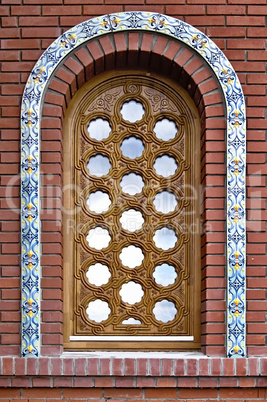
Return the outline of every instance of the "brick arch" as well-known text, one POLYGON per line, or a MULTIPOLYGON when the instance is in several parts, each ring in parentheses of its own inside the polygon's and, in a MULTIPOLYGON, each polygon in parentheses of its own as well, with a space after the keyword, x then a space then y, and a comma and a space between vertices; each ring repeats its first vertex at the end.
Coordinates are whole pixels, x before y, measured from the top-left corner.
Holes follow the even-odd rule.
MULTIPOLYGON (((42 144, 46 144, 46 132, 50 133, 52 127, 57 127, 60 140, 62 138, 62 127, 65 111, 70 101, 78 89, 95 75, 117 68, 128 68, 134 65, 138 69, 142 68, 147 71, 151 71, 171 77, 187 90, 197 106, 201 120, 202 165, 201 184, 203 189, 202 212, 202 226, 208 227, 207 234, 203 229, 202 242, 202 341, 203 351, 207 354, 225 354, 224 338, 225 328, 225 307, 226 285, 224 270, 225 264, 225 255, 224 244, 226 240, 224 208, 225 196, 224 180, 226 172, 224 163, 225 149, 224 131, 225 127, 224 105, 220 87, 210 68, 196 52, 185 45, 168 38, 150 33, 130 33, 126 32, 112 35, 91 41, 70 54, 56 72, 50 83, 45 96, 42 131, 42 144), (216 306, 217 314, 216 323, 212 324, 213 319, 208 317, 211 313, 211 305, 216 306), (216 183, 217 196, 208 194, 216 183), (209 272, 212 266, 217 267, 216 277, 209 272), (215 173, 217 182, 213 182, 215 173), (210 205, 215 198, 215 205, 210 205), (218 239, 211 239, 211 235, 218 239), (213 326, 212 331, 208 330, 213 326)), ((60 141, 60 151, 54 152, 61 174, 62 164, 62 145, 60 141)), ((57 223, 61 224, 61 214, 57 223)), ((48 257, 52 253, 48 250, 48 257)), ((46 171, 46 166, 41 170, 46 171)))
MULTIPOLYGON (((64 114, 69 102, 79 88, 93 76, 112 69, 133 66, 153 71, 163 75, 170 76, 186 89, 197 106, 201 120, 201 140, 202 156, 201 177, 203 190, 202 211, 203 226, 212 225, 202 235, 202 339, 203 351, 207 354, 225 355, 225 312, 231 306, 226 306, 226 290, 225 267, 226 263, 225 254, 225 213, 224 200, 226 195, 225 186, 225 154, 226 146, 225 135, 226 121, 228 130, 233 119, 230 115, 234 104, 237 124, 239 114, 244 113, 244 104, 241 90, 241 102, 230 101, 226 94, 229 90, 230 80, 239 89, 239 82, 227 62, 215 67, 210 65, 199 49, 190 47, 185 39, 175 39, 172 35, 148 31, 139 28, 137 32, 128 31, 126 27, 120 32, 109 32, 109 35, 97 35, 92 39, 83 40, 82 44, 68 51, 53 68, 43 88, 44 104, 41 122, 42 136, 41 157, 44 187, 43 192, 42 231, 43 251, 42 264, 43 268, 42 291, 43 299, 41 309, 43 313, 42 342, 42 354, 60 354, 62 350, 62 338, 61 329, 57 329, 57 336, 49 335, 51 315, 47 312, 54 310, 52 321, 62 322, 62 242, 60 230, 61 220, 62 193, 61 189, 62 157, 61 151, 62 125, 64 114), (220 74, 226 81, 220 80, 220 74)), ((230 327, 236 327, 240 324, 230 322, 226 330, 229 343, 227 352, 229 356, 240 354, 244 354, 244 330, 242 326, 241 336, 231 340, 230 327)), ((33 347, 35 340, 23 335, 22 342, 28 341, 22 347, 24 355, 38 355, 40 346, 33 347)), ((48 51, 67 43, 73 35, 70 30, 51 45, 48 51)), ((39 67, 42 63, 42 57, 32 73, 33 81, 40 82, 43 72, 39 67)), ((22 106, 24 126, 32 127, 32 111, 25 116, 26 107, 22 106)), ((214 50, 213 46, 203 34, 194 29, 194 34, 190 33, 191 40, 197 35, 210 46, 208 50, 214 50)), ((228 163, 227 175, 233 177, 232 167, 234 163, 234 156, 228 151, 227 155, 232 164, 228 163)), ((22 158, 31 169, 31 159, 24 158, 22 150, 22 158)), ((23 254, 22 259, 24 264, 28 265, 28 259, 23 254)), ((243 257, 243 248, 238 245, 239 254, 243 257)), ((244 204, 238 199, 237 203, 244 209, 244 204)), ((240 169, 240 164, 235 163, 235 169, 240 169)), ((232 201, 227 192, 227 202, 232 201)), ((27 86, 23 97, 27 98, 27 86)), ((28 94, 32 84, 29 80, 28 94)), ((227 223, 234 217, 230 214, 227 223)), ((228 278, 228 289, 232 286, 228 278)), ((240 269, 245 267, 240 264, 240 269)))

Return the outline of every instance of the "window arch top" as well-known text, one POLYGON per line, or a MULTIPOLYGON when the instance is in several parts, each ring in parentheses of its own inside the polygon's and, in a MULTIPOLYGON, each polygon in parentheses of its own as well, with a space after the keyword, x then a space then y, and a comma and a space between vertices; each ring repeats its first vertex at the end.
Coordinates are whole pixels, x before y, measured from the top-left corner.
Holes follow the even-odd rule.
POLYGON ((64 194, 70 213, 64 219, 64 253, 65 293, 72 294, 65 308, 65 348, 89 348, 169 350, 200 348, 200 234, 201 226, 199 221, 200 133, 199 117, 195 106, 185 91, 173 82, 151 74, 117 71, 116 74, 103 74, 85 84, 76 94, 69 105, 65 119, 64 138, 64 154, 70 156, 64 168, 64 187, 79 189, 73 194, 64 194), (103 265, 108 277, 99 287, 89 277, 96 264, 102 265, 97 279, 102 279, 103 265), (110 162, 107 170, 103 162, 97 163, 97 157, 105 158, 110 162), (89 202, 92 197, 98 198, 99 211, 89 202), (97 311, 101 310, 100 303, 104 303, 103 316, 94 318, 97 311), (103 197, 110 201, 106 207, 102 208, 103 197), (99 342, 101 335, 106 338, 106 342, 99 342), (68 181, 73 177, 74 183, 68 181))

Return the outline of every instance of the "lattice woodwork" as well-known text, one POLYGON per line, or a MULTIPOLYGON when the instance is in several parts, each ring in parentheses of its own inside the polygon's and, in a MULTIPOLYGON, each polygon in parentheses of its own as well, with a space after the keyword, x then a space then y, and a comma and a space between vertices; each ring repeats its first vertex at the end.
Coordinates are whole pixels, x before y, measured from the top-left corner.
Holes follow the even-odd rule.
POLYGON ((198 217, 198 184, 199 166, 195 166, 199 156, 196 126, 196 117, 180 94, 168 84, 148 75, 128 73, 118 76, 111 76, 91 87, 81 100, 72 125, 73 137, 71 144, 74 172, 75 194, 72 200, 75 211, 75 227, 72 276, 74 285, 73 306, 73 322, 72 335, 125 335, 145 336, 195 335, 197 323, 196 316, 199 292, 196 288, 199 266, 199 233, 192 232, 198 217), (90 247, 86 238, 90 229, 100 227, 107 229, 111 237, 108 247, 98 250, 90 247), (123 247, 134 245, 142 250, 144 257, 141 265, 134 268, 124 266, 119 256, 123 247), (108 283, 101 286, 91 284, 86 275, 88 268, 97 263, 107 265, 111 275, 108 283), (175 195, 177 203, 175 210, 165 214, 157 211, 153 202, 155 195, 165 190, 171 192, 175 195), (164 227, 174 230, 177 238, 176 246, 167 250, 156 247, 153 238, 155 231, 164 227), (123 228, 120 221, 122 212, 130 209, 134 209, 141 212, 144 222, 141 229, 131 232, 123 228), (130 281, 140 284, 144 293, 140 303, 130 304, 123 301, 120 295, 121 286, 130 281), (87 166, 89 158, 99 154, 105 156, 110 160, 111 167, 107 175, 99 178, 91 174, 87 166), (90 210, 87 204, 88 195, 100 190, 108 194, 111 204, 108 210, 99 214, 90 210), (123 176, 134 172, 142 177, 144 184, 143 191, 132 196, 123 192, 120 183, 123 176), (172 285, 165 286, 157 284, 153 275, 155 267, 164 263, 174 266, 177 277, 172 285), (157 174, 153 165, 157 157, 167 155, 174 158, 178 167, 174 175, 165 178, 157 174), (89 319, 86 311, 89 303, 99 299, 109 304, 110 312, 108 318, 100 322, 89 319), (164 300, 172 301, 177 311, 173 320, 166 322, 158 321, 153 312, 155 303, 164 300), (121 112, 123 104, 133 100, 142 104, 145 112, 141 120, 132 123, 123 119, 121 112), (141 140, 144 146, 142 156, 132 159, 124 156, 120 147, 123 140, 133 136, 141 140), (154 131, 155 124, 163 118, 174 121, 178 129, 174 138, 166 141, 157 138, 154 131), (111 131, 108 137, 100 141, 92 138, 88 132, 89 123, 99 118, 109 122, 111 131), (129 317, 138 320, 141 324, 123 324, 129 317))

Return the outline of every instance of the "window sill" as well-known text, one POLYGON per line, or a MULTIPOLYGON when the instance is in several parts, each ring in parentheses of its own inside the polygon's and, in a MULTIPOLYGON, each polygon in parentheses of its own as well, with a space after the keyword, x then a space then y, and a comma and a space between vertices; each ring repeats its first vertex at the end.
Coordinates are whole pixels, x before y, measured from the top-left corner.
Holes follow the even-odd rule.
POLYGON ((132 351, 134 352, 128 351, 94 351, 90 352, 72 351, 67 351, 62 353, 61 358, 91 358, 110 359, 115 358, 126 359, 124 358, 131 359, 172 359, 199 358, 203 358, 207 357, 201 352, 192 351, 186 352, 170 352, 142 351, 138 352, 132 351))

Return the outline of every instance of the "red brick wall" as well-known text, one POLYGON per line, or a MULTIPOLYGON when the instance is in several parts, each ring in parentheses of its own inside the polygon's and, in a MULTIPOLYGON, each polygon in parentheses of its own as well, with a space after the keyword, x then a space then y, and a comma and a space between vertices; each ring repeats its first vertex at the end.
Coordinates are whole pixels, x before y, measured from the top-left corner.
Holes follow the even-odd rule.
POLYGON ((223 388, 218 391, 217 389, 194 389, 186 388, 178 390, 172 388, 152 389, 148 388, 135 390, 134 389, 118 390, 111 388, 104 389, 96 388, 94 390, 82 389, 45 389, 40 388, 36 389, 25 389, 21 391, 20 389, 4 390, 0 390, 0 401, 16 400, 17 402, 22 401, 54 402, 59 401, 71 402, 75 401, 98 402, 103 402, 108 399, 112 402, 135 402, 143 400, 150 402, 157 400, 158 402, 171 401, 196 402, 217 401, 232 401, 240 402, 246 400, 252 400, 256 402, 262 402, 266 400, 266 389, 261 389, 247 388, 238 390, 235 388, 223 388))
POLYGON ((59 399, 65 401, 72 400, 101 402, 109 398, 114 402, 130 400, 128 401, 133 402, 148 400, 152 402, 158 401, 180 400, 186 402, 202 402, 211 400, 228 402, 232 401, 259 401, 266 400, 267 394, 267 358, 238 359, 204 358, 164 358, 159 362, 159 358, 127 358, 115 357, 110 360, 104 357, 100 358, 52 358, 42 357, 38 359, 32 359, 4 357, 0 359, 1 366, 0 389, 0 401, 6 402, 14 399, 26 401, 39 400, 53 401, 59 399))
MULTIPOLYGON (((247 288, 247 343, 249 356, 263 356, 267 353, 266 338, 267 329, 266 314, 267 307, 266 292, 267 285, 266 272, 267 259, 266 252, 266 158, 266 92, 267 76, 265 72, 267 27, 265 22, 267 13, 266 0, 242 0, 146 0, 145 6, 143 0, 80 0, 2 0, 0 7, 1 22, 0 39, 1 83, 0 102, 1 113, 0 128, 0 226, 0 356, 18 356, 20 352, 20 300, 19 187, 19 126, 20 100, 27 77, 38 58, 51 42, 67 29, 89 18, 112 12, 135 10, 145 10, 163 13, 182 19, 203 31, 218 45, 228 58, 238 74, 246 96, 248 121, 247 144, 247 231, 247 288)), ((90 69, 75 72, 71 65, 65 64, 62 76, 60 70, 51 84, 43 114, 42 130, 42 167, 44 174, 42 180, 43 277, 42 282, 42 354, 60 354, 62 341, 62 241, 60 227, 55 226, 56 221, 61 222, 61 194, 62 176, 61 163, 62 155, 61 116, 70 98, 83 79, 90 79, 90 69), (58 99, 57 108, 51 98, 51 94, 58 99)), ((225 334, 225 218, 224 214, 225 178, 224 153, 225 149, 224 130, 218 126, 213 130, 211 125, 210 130, 203 134, 203 183, 204 187, 203 218, 212 222, 213 231, 203 236, 202 270, 203 332, 202 343, 207 346, 204 351, 210 354, 224 355, 225 334)), ((101 71, 104 61, 109 57, 102 55, 94 65, 96 72, 101 71)), ((221 116, 221 110, 205 109, 211 123, 213 116, 221 116)), ((11 390, 16 398, 31 398, 19 390, 11 390)), ((175 398, 186 400, 195 397, 190 395, 176 394, 175 398)), ((85 65, 82 54, 76 53, 78 64, 85 65)), ((248 392, 249 398, 265 398, 261 392, 251 396, 248 392)), ((62 393, 50 398, 73 398, 62 393)), ((101 45, 108 50, 108 45, 103 38, 101 45)), ((226 394, 222 399, 231 399, 231 394, 226 394)), ((164 399, 172 399, 166 392, 164 399)), ((126 53, 121 51, 121 62, 126 53)), ((154 398, 151 394, 144 396, 149 399, 154 398)), ((218 398, 215 394, 205 398, 218 398)), ((90 398, 101 399, 102 395, 90 398)), ((0 389, 0 400, 4 394, 0 389)), ((142 399, 143 395, 132 398, 142 399)), ((116 395, 115 399, 124 399, 116 395)))

